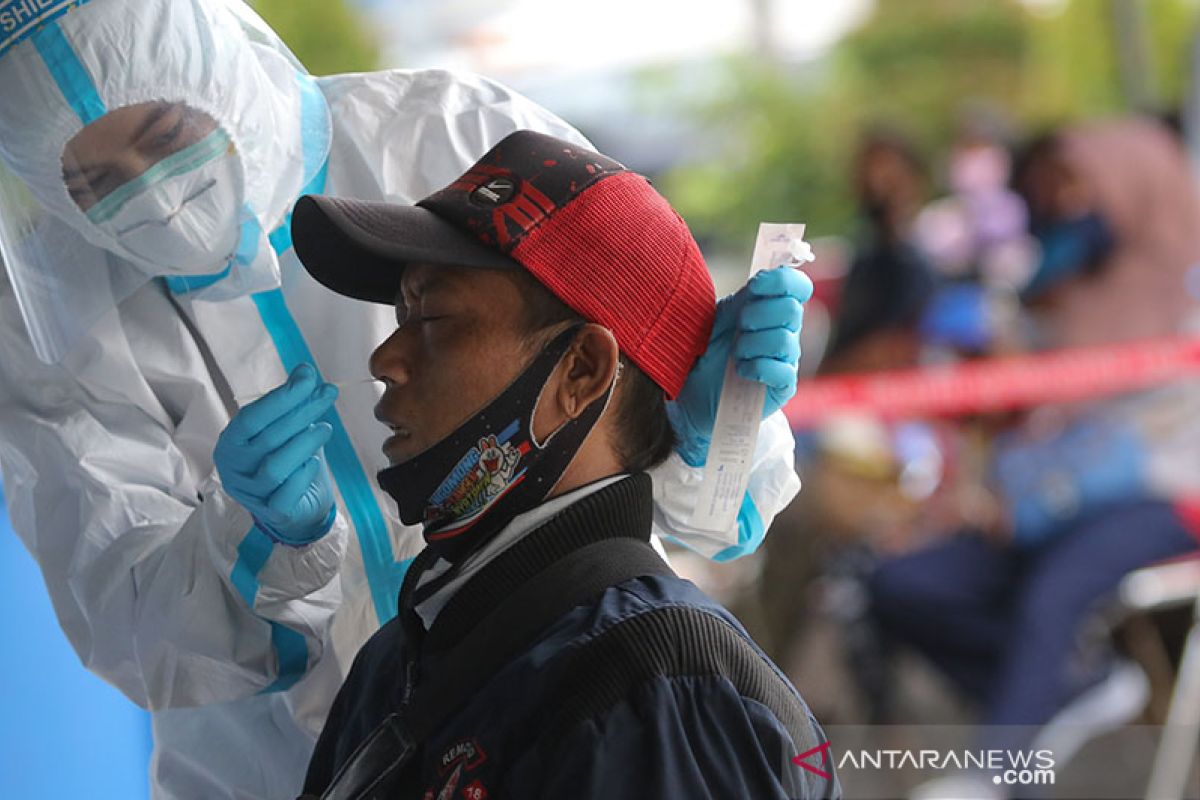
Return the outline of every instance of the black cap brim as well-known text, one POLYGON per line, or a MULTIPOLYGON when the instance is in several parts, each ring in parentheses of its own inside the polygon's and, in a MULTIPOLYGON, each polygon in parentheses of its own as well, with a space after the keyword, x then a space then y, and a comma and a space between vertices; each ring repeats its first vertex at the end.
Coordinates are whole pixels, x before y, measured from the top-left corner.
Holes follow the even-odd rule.
POLYGON ((291 224, 294 248, 302 264, 316 280, 337 293, 358 299, 391 305, 395 300, 405 267, 415 263, 503 270, 523 269, 520 263, 497 250, 487 247, 425 208, 312 195, 301 197, 294 210, 291 224))

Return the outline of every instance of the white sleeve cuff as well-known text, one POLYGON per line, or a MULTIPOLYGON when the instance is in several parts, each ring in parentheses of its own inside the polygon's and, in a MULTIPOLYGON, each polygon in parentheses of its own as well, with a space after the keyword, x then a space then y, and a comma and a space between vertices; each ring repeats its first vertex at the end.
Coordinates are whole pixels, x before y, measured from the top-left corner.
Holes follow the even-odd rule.
POLYGON ((340 570, 349 538, 349 525, 340 509, 329 532, 319 540, 302 547, 293 547, 272 542, 265 534, 254 528, 254 521, 249 512, 227 494, 215 479, 204 490, 203 514, 210 554, 221 574, 252 607, 289 601, 307 596, 326 586, 340 570))

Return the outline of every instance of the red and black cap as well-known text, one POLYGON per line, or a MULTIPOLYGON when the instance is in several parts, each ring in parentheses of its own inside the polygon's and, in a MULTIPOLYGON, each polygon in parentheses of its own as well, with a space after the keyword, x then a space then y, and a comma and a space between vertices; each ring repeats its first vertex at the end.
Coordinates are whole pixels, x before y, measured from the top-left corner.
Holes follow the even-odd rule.
POLYGON ((624 352, 673 398, 680 391, 693 362, 707 346, 715 308, 715 291, 700 251, 682 219, 645 179, 611 159, 578 145, 531 131, 519 131, 506 137, 457 180, 411 207, 320 196, 301 197, 293 216, 293 238, 298 258, 317 280, 340 294, 375 302, 394 303, 405 265, 416 263, 488 269, 524 269, 586 319, 610 328, 624 352))

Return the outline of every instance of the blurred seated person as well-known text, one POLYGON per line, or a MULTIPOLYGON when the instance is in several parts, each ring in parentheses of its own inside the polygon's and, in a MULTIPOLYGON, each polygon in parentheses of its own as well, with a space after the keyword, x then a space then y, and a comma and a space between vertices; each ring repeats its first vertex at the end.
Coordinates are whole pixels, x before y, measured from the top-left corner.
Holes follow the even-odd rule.
MULTIPOLYGON (((821 621, 833 625, 845 653, 821 652, 827 663, 815 664, 816 650, 805 637, 821 635, 820 626, 810 627, 814 608, 835 584, 838 592, 860 594, 861 577, 873 566, 877 549, 893 553, 927 530, 916 523, 934 506, 926 498, 943 476, 943 447, 954 446, 946 426, 918 423, 882 424, 870 419, 851 417, 831 420, 797 437, 799 469, 811 488, 782 513, 765 548, 757 596, 740 612, 775 659, 804 675, 806 680, 841 681, 849 673, 870 706, 864 716, 877 723, 885 720, 888 689, 870 622, 861 612, 865 604, 834 602, 835 612, 821 621), (832 654, 845 662, 827 662, 832 654)), ((927 342, 963 339, 959 293, 936 305, 935 280, 928 259, 915 241, 914 225, 929 196, 927 168, 916 147, 900 132, 878 127, 864 134, 848 177, 859 207, 859 223, 853 238, 850 266, 834 303, 833 335, 819 367, 822 374, 855 374, 915 367, 927 342)), ((821 697, 847 696, 844 687, 828 685, 821 697)))
MULTIPOLYGON (((874 614, 890 635, 919 649, 979 704, 985 746, 1021 747, 1034 728, 1004 729, 995 726, 1043 726, 1035 745, 1053 748, 1059 765, 1082 743, 1088 729, 1098 732, 1138 715, 1148 694, 1144 674, 1102 648, 1084 652, 1077 646, 1090 616, 1131 570, 1194 550, 1200 531, 1190 523, 1193 498, 1200 496, 1200 403, 1195 385, 1186 383, 1116 399, 1033 410, 997 437, 990 460, 991 487, 1005 509, 995 526, 969 531, 883 563, 870 579, 874 614)), ((1033 143, 1017 166, 1014 184, 1029 205, 1031 233, 1040 241, 1042 257, 1023 295, 1040 348, 1100 345, 1181 332, 1197 304, 1186 292, 1187 271, 1200 262, 1200 201, 1183 151, 1167 131, 1151 121, 1133 119, 1069 128, 1033 143)), ((977 787, 984 798, 999 791, 989 780, 977 787)))

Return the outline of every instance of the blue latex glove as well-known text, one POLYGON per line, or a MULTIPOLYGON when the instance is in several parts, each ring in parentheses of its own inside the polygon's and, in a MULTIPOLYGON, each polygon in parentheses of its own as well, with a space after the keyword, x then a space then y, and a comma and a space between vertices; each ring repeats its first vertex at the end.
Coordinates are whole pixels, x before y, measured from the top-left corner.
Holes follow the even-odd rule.
POLYGON ((759 272, 738 292, 719 301, 708 348, 693 367, 679 396, 667 405, 668 414, 680 440, 677 451, 688 466, 699 467, 705 465, 724 379, 726 365, 732 350, 737 373, 744 378, 764 384, 767 388, 763 419, 776 411, 795 393, 800 353, 800 332, 803 320, 803 304, 812 296, 813 284, 803 272, 785 266, 759 272))
POLYGON ((321 382, 314 367, 304 363, 295 369, 284 384, 240 410, 221 434, 214 451, 214 462, 226 492, 250 512, 259 528, 279 542, 298 547, 317 541, 331 529, 336 514, 331 478, 319 454, 334 430, 329 423, 319 421, 332 407, 338 394, 337 387, 321 382))

